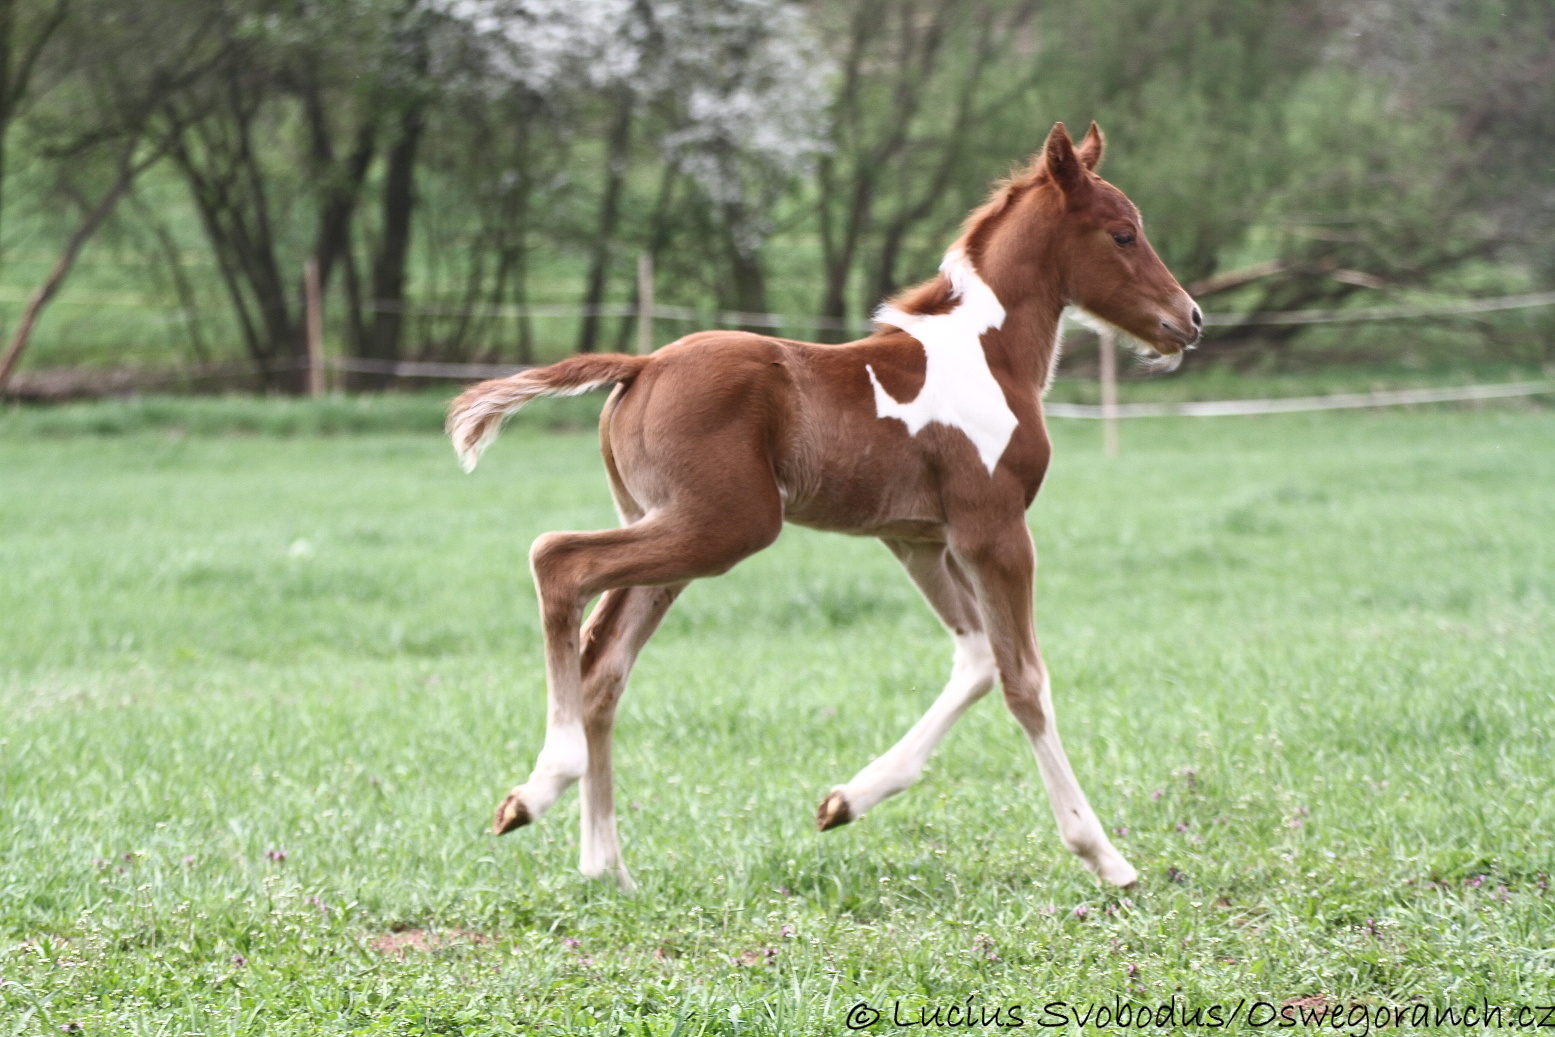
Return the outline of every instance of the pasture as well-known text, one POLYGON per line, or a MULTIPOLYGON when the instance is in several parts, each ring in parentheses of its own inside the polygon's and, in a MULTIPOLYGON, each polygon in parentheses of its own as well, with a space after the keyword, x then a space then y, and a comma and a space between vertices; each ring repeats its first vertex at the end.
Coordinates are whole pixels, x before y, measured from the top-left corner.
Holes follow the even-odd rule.
POLYGON ((630 898, 576 874, 576 791, 534 827, 494 840, 490 809, 529 769, 544 728, 542 649, 525 552, 537 533, 613 523, 592 433, 513 427, 468 478, 434 434, 244 435, 11 427, 0 445, 0 1034, 87 1033, 842 1033, 858 1002, 916 1022, 936 1007, 1020 1008, 1026 1029, 1043 1029, 1044 1006, 1287 1004, 1546 1005, 1555 1000, 1555 558, 1555 411, 1511 407, 1127 423, 1122 458, 1104 459, 1096 426, 1055 421, 1056 463, 1030 518, 1039 551, 1038 615, 1060 726, 1083 788, 1143 880, 1126 894, 1102 891, 1059 842, 1029 747, 995 693, 952 731, 918 786, 834 833, 814 832, 815 804, 912 725, 947 677, 951 644, 880 545, 789 528, 775 547, 684 595, 639 663, 616 732, 623 852, 641 889, 630 898))

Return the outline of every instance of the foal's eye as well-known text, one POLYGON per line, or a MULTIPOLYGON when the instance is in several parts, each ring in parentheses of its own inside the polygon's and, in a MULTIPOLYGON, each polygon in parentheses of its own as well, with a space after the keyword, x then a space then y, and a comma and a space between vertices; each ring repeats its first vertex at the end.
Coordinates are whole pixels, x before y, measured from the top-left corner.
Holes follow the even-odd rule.
POLYGON ((1135 240, 1135 235, 1132 233, 1116 233, 1111 236, 1118 246, 1126 246, 1132 244, 1135 240))

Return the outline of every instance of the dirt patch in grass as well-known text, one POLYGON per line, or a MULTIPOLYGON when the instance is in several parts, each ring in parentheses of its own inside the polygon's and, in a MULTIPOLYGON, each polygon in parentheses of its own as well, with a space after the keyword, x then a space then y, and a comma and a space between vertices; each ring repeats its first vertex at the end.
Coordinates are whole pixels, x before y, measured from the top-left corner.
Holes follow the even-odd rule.
POLYGON ((429 953, 456 943, 465 943, 481 945, 494 943, 494 939, 484 934, 456 928, 447 930, 408 929, 385 933, 370 940, 368 946, 377 953, 402 960, 412 953, 429 953))

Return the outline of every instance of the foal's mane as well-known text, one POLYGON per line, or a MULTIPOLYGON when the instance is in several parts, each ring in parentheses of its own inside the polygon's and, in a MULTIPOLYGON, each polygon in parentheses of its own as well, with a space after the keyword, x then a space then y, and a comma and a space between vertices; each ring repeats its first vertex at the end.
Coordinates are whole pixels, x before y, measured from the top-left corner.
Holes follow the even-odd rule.
MULTIPOLYGON (((960 249, 976 269, 994 230, 1023 195, 1047 179, 1046 167, 1040 154, 1023 168, 1018 168, 1008 176, 996 183, 987 200, 970 214, 963 223, 961 235, 952 247, 952 251, 960 249)), ((932 315, 948 312, 956 303, 951 282, 944 273, 937 273, 934 277, 915 286, 904 290, 889 301, 889 305, 907 314, 932 315)))

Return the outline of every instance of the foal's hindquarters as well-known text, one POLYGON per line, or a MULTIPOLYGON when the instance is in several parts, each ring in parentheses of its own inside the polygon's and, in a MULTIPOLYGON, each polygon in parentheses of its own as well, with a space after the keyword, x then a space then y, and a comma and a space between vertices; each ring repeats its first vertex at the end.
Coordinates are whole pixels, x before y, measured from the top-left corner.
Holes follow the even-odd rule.
MULTIPOLYGON (((533 771, 498 807, 493 828, 500 834, 539 818, 572 782, 582 779, 580 869, 588 876, 610 875, 629 888, 616 834, 610 755, 613 716, 632 664, 681 589, 693 578, 719 574, 775 540, 785 519, 845 532, 880 536, 897 556, 955 640, 951 680, 929 711, 895 747, 825 798, 817 816, 823 830, 854 820, 885 798, 908 787, 953 722, 997 681, 1036 754, 1063 840, 1100 879, 1120 886, 1134 883, 1137 873, 1113 848, 1075 780, 1054 726, 1048 680, 1033 629, 1032 590, 1035 556, 1023 513, 1036 484, 1003 468, 950 493, 934 475, 934 458, 971 448, 954 430, 934 429, 915 441, 895 421, 809 421, 806 407, 840 412, 825 402, 827 387, 841 384, 831 367, 862 368, 846 347, 814 347, 732 332, 695 336, 662 350, 609 400, 601 420, 602 451, 623 527, 602 532, 545 534, 535 542, 530 558, 542 609, 549 695, 546 739, 533 771), (601 601, 580 632, 583 608, 601 593, 601 601), (689 379, 699 380, 698 392, 675 391, 689 379)), ((1039 416, 1031 415, 1027 441, 1012 442, 1010 457, 1046 465, 1047 447, 1039 416)))

